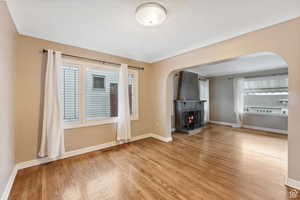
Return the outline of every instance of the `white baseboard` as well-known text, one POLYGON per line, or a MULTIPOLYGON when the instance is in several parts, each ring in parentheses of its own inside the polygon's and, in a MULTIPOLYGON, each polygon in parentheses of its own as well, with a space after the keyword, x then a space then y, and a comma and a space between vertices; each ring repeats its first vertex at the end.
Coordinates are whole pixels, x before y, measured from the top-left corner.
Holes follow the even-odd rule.
POLYGON ((217 124, 222 125, 234 127, 237 125, 234 123, 225 122, 217 121, 209 121, 209 123, 217 124))
POLYGON ((286 130, 277 129, 267 128, 254 126, 248 125, 243 125, 244 128, 246 128, 258 130, 270 132, 284 134, 288 134, 288 131, 286 130))
POLYGON ((4 190, 3 194, 2 194, 0 199, 3 200, 7 200, 9 196, 11 190, 18 170, 16 166, 15 166, 12 171, 10 177, 6 186, 4 190))
POLYGON ((152 134, 150 133, 148 134, 146 134, 133 137, 130 141, 132 142, 135 141, 143 139, 152 137, 152 134))
POLYGON ((236 123, 231 126, 234 128, 242 128, 241 124, 237 123, 236 123))
MULTIPOLYGON (((17 163, 14 168, 12 172, 9 180, 3 194, 2 193, 1 200, 7 200, 9 196, 12 186, 18 170, 47 163, 57 160, 58 160, 83 154, 90 152, 99 150, 111 147, 118 145, 119 144, 115 141, 114 141, 102 144, 88 147, 75 150, 66 152, 63 156, 60 157, 55 159, 43 158, 36 159, 24 162, 17 163)), ((130 140, 131 142, 143 139, 152 137, 159 140, 164 142, 168 142, 172 141, 172 137, 165 137, 161 136, 152 133, 141 135, 134 137, 130 140)))
POLYGON ((236 123, 232 123, 217 121, 209 121, 210 123, 223 125, 228 126, 230 126, 234 128, 244 128, 253 129, 257 130, 270 132, 284 134, 288 134, 288 131, 286 130, 276 129, 260 127, 248 125, 242 125, 242 127, 241 127, 237 124, 236 123))
POLYGON ((42 158, 38 158, 38 159, 31 160, 23 162, 17 163, 16 166, 17 170, 18 170, 30 167, 39 165, 47 163, 52 161, 59 160, 57 159, 42 158))
POLYGON ((161 141, 165 142, 169 142, 173 141, 173 138, 171 137, 165 137, 155 134, 151 134, 151 138, 152 137, 161 141))
MULTIPOLYGON (((18 163, 17 165, 17 169, 22 169, 26 168, 43 164, 57 160, 58 160, 75 156, 103 149, 111 147, 118 145, 119 144, 115 141, 111 141, 113 142, 110 142, 98 145, 87 147, 71 151, 65 152, 65 154, 64 155, 60 157, 55 159, 45 158, 40 158, 24 162, 18 163)), ((130 141, 136 141, 138 140, 147 138, 152 137, 152 134, 145 134, 143 135, 137 136, 132 138, 130 141)))
POLYGON ((290 187, 294 188, 298 190, 300 190, 300 181, 295 180, 290 178, 287 178, 286 181, 286 185, 290 187))
MULTIPOLYGON (((87 153, 94 151, 100 150, 118 145, 119 144, 115 141, 111 141, 113 142, 110 142, 98 145, 87 147, 71 151, 65 152, 65 154, 64 155, 60 157, 55 159, 45 158, 41 158, 28 161, 19 163, 16 164, 18 170, 26 168, 43 164, 57 160, 58 160, 75 156, 87 153)), ((134 137, 130 140, 131 142, 143 139, 152 137, 159 140, 166 142, 168 142, 172 141, 172 137, 168 138, 164 137, 151 133, 147 134, 141 135, 134 137)))
POLYGON ((110 142, 98 145, 88 147, 75 150, 67 152, 63 155, 61 159, 66 158, 67 158, 83 154, 88 153, 90 152, 99 150, 111 147, 118 145, 117 142, 113 141, 114 142, 110 142))

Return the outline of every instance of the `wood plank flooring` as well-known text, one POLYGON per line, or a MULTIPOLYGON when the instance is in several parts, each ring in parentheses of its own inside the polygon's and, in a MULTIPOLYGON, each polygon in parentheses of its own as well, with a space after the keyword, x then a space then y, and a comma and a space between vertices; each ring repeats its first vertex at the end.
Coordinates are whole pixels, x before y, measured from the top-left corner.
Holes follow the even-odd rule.
POLYGON ((98 151, 54 162, 48 164, 25 169, 18 172, 11 194, 9 199, 34 200, 128 200, 231 200, 266 200, 270 199, 277 200, 289 199, 289 189, 284 186, 286 171, 287 147, 287 137, 278 135, 244 129, 234 129, 222 126, 211 125, 202 133, 190 136, 179 133, 173 134, 174 142, 166 143, 153 139, 146 139, 123 145, 104 151, 98 151))

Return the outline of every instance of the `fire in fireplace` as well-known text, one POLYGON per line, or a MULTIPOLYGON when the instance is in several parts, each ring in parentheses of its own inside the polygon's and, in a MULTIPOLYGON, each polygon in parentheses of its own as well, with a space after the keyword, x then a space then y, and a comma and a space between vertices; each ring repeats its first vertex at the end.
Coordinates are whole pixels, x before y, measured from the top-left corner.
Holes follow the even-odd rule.
POLYGON ((198 128, 202 125, 197 123, 201 121, 200 119, 201 119, 200 117, 201 111, 189 111, 187 112, 183 112, 183 113, 185 120, 184 128, 186 128, 188 130, 193 130, 199 126, 198 128))
POLYGON ((177 131, 186 132, 188 133, 193 130, 201 128, 203 124, 203 113, 204 115, 203 109, 204 111, 203 105, 203 101, 183 100, 175 100, 175 127, 177 131))

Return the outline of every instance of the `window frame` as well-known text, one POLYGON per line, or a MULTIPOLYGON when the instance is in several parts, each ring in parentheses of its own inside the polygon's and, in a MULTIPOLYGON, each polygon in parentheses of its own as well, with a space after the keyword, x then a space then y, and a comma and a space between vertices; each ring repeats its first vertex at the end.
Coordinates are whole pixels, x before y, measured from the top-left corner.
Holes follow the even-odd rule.
MULTIPOLYGON (((80 94, 79 101, 79 121, 64 122, 64 129, 71 129, 85 127, 102 125, 107 124, 112 124, 117 122, 117 117, 110 117, 92 120, 88 120, 86 116, 86 110, 87 112, 86 103, 86 83, 87 81, 86 76, 88 70, 96 70, 101 69, 101 70, 105 69, 110 71, 113 70, 119 72, 121 70, 117 67, 108 65, 100 63, 98 63, 83 61, 67 58, 63 58, 62 66, 68 65, 80 68, 79 69, 79 96, 80 94)), ((135 76, 135 87, 133 87, 132 93, 134 94, 132 98, 133 102, 132 106, 133 112, 131 116, 131 120, 139 120, 139 72, 136 70, 128 69, 128 73, 135 76)))

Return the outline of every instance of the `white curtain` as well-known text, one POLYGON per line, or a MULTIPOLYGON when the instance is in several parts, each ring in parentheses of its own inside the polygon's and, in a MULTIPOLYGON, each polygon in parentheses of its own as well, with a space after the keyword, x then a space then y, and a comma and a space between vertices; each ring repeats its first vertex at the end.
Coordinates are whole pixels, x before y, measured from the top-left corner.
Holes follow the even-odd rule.
POLYGON ((209 120, 209 111, 210 113, 209 106, 209 80, 201 80, 199 81, 200 91, 200 100, 206 100, 206 102, 204 104, 204 123, 206 124, 209 120))
POLYGON ((234 96, 234 110, 236 117, 236 123, 235 127, 242 127, 243 123, 244 104, 244 96, 243 92, 244 88, 244 78, 234 78, 233 82, 234 96))
POLYGON ((64 143, 64 131, 63 113, 61 104, 60 93, 60 69, 62 65, 62 58, 61 53, 52 50, 48 50, 47 58, 46 73, 45 79, 44 98, 42 134, 41 139, 40 147, 39 156, 42 157, 56 158, 60 156, 65 152, 64 143))
POLYGON ((118 111, 117 132, 117 140, 120 142, 128 142, 131 138, 131 129, 130 108, 129 102, 128 81, 128 67, 126 64, 122 64, 120 70, 119 76, 118 93, 118 111))

